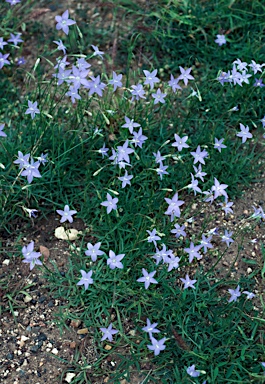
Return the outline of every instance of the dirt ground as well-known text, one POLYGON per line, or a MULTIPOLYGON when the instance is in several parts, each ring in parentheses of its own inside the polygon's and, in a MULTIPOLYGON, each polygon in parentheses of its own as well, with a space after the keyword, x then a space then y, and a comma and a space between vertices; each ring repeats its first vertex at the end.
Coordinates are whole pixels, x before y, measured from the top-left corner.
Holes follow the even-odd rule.
MULTIPOLYGON (((65 298, 54 299, 41 274, 36 268, 31 272, 28 264, 23 264, 17 255, 11 258, 7 256, 13 248, 15 239, 2 238, 2 244, 8 253, 2 252, 0 258, 0 278, 8 282, 7 291, 0 291, 0 302, 2 310, 0 333, 1 344, 0 361, 0 382, 7 384, 23 383, 28 384, 41 384, 47 382, 54 384, 64 382, 67 374, 76 364, 89 365, 98 358, 96 351, 93 345, 93 335, 89 333, 82 323, 77 320, 71 320, 70 312, 61 334, 56 321, 56 313, 64 310, 65 298), (9 306, 10 300, 5 292, 10 292, 12 306, 14 310, 9 306), (12 297, 12 292, 21 292, 12 297)), ((241 275, 250 276, 261 270, 264 262, 261 252, 261 245, 264 241, 265 236, 264 223, 256 224, 255 230, 246 232, 241 249, 238 253, 238 242, 233 243, 224 257, 216 266, 217 277, 225 276, 238 280, 241 275), (256 264, 245 264, 246 259, 253 260, 256 264)), ((70 253, 68 242, 64 240, 58 240, 54 235, 55 228, 60 225, 58 217, 52 216, 47 220, 36 220, 31 230, 21 235, 23 228, 18 228, 21 246, 34 240, 36 251, 42 247, 47 265, 54 261, 59 268, 62 275, 65 271, 70 253)), ((260 182, 245 192, 244 197, 235 201, 234 215, 225 217, 221 212, 211 224, 211 229, 217 227, 221 234, 226 229, 235 231, 246 226, 248 222, 246 218, 252 214, 252 205, 264 207, 265 201, 264 185, 260 182)), ((213 206, 206 205, 199 215, 194 216, 193 223, 187 223, 187 234, 197 233, 205 215, 211 215, 214 211, 213 206)), ((102 364, 102 369, 107 373, 100 378, 95 378, 88 373, 89 382, 98 384, 111 382, 108 373, 112 371, 117 362, 107 358, 102 364)), ((149 366, 145 366, 141 377, 136 372, 132 375, 130 383, 140 384, 148 373, 149 366)), ((254 292, 264 297, 264 284, 259 273, 255 278, 257 283, 254 292)), ((217 261, 215 257, 204 256, 200 262, 208 269, 217 261)), ((72 227, 80 231, 86 231, 83 223, 79 220, 75 220, 72 227)), ((213 242, 215 247, 222 248, 223 244, 213 242)), ((193 209, 197 212, 198 208, 194 204, 193 209)), ((258 307, 261 300, 256 299, 258 307)), ((128 383, 126 380, 121 381, 122 384, 128 383)))

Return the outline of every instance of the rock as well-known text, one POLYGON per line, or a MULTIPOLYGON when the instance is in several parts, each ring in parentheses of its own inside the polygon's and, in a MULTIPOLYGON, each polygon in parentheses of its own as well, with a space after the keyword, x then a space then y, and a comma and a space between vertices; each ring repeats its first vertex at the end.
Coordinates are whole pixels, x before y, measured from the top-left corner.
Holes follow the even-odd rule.
POLYGON ((59 352, 57 348, 53 348, 51 351, 51 353, 55 354, 53 355, 58 355, 59 352))
POLYGON ((77 330, 77 334, 84 335, 82 334, 87 334, 88 332, 88 328, 84 328, 77 330))
POLYGON ((75 327, 73 328, 78 328, 81 323, 81 320, 77 319, 75 320, 71 320, 70 326, 75 327))
POLYGON ((47 261, 50 255, 50 253, 49 249, 44 246, 40 245, 40 253, 44 256, 44 260, 47 261))
POLYGON ((55 237, 59 239, 65 240, 69 240, 72 241, 77 239, 79 234, 82 234, 81 230, 80 232, 73 228, 71 229, 65 230, 65 228, 61 226, 62 227, 57 227, 55 230, 55 237))
POLYGON ((46 341, 47 339, 47 338, 46 334, 42 333, 41 333, 36 337, 33 339, 36 341, 46 341))
POLYGON ((76 374, 69 372, 65 374, 67 375, 66 376, 64 380, 68 383, 71 383, 72 379, 76 376, 76 374))
POLYGON ((33 298, 29 295, 26 295, 24 298, 24 302, 27 303, 31 301, 32 301, 33 298))

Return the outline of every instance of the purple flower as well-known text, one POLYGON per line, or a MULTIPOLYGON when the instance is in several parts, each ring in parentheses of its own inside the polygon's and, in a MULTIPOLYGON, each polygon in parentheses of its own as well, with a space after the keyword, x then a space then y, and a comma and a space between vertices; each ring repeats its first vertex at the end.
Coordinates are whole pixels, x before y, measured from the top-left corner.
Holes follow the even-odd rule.
POLYGON ((161 88, 159 88, 156 93, 152 93, 152 97, 155 99, 154 104, 158 104, 159 102, 161 103, 165 103, 164 97, 165 98, 167 94, 166 93, 162 93, 160 89, 161 88))
POLYGON ((17 4, 21 2, 21 0, 6 0, 6 2, 10 4, 12 6, 17 4))
POLYGON ((153 153, 153 154, 155 157, 155 162, 158 163, 163 162, 161 161, 165 160, 165 157, 160 154, 160 151, 156 152, 158 153, 153 153))
POLYGON ((180 278, 180 279, 184 284, 184 289, 190 288, 195 289, 195 288, 194 284, 198 281, 196 280, 192 280, 188 277, 190 276, 186 274, 185 280, 184 278, 180 278))
POLYGON ((235 135, 242 138, 242 143, 245 143, 248 138, 252 138, 253 137, 251 133, 249 132, 249 128, 247 125, 246 127, 242 124, 240 122, 240 127, 241 131, 235 135))
POLYGON ((206 253, 208 249, 209 248, 213 248, 213 245, 209 242, 212 240, 212 236, 209 236, 208 238, 203 234, 202 236, 201 245, 204 249, 204 253, 206 253))
POLYGON ((91 65, 83 58, 79 58, 77 59, 77 63, 76 65, 80 71, 83 71, 91 67, 91 65))
POLYGON ((167 215, 171 215, 171 221, 173 221, 174 217, 180 217, 181 213, 179 207, 184 204, 184 201, 180 200, 178 200, 178 193, 176 193, 173 197, 172 199, 166 198, 165 199, 166 201, 169 205, 165 213, 167 215))
POLYGON ((156 77, 157 73, 157 69, 153 70, 155 71, 150 72, 146 70, 143 70, 143 71, 145 75, 146 79, 144 83, 146 85, 150 85, 151 90, 152 89, 154 88, 154 84, 159 82, 160 81, 158 77, 156 77))
POLYGON ((117 210, 117 206, 118 198, 113 198, 108 192, 107 195, 107 201, 102 202, 101 205, 107 207, 107 214, 108 214, 113 210, 117 210))
POLYGON ((217 204, 222 207, 222 210, 224 210, 225 214, 232 213, 233 213, 233 211, 231 207, 232 207, 234 203, 232 202, 228 202, 228 200, 229 199, 225 198, 225 201, 222 203, 217 204))
POLYGON ((26 114, 30 114, 32 119, 36 118, 35 117, 35 114, 39 114, 40 112, 40 111, 37 107, 37 101, 34 102, 34 103, 29 100, 28 101, 28 108, 25 113, 26 114))
POLYGON ((214 192, 214 199, 216 199, 218 197, 223 195, 224 196, 227 198, 228 198, 228 196, 225 190, 228 186, 229 185, 224 184, 220 184, 220 183, 215 177, 214 179, 214 184, 211 189, 212 192, 214 192))
POLYGON ((237 298, 241 296, 240 288, 239 284, 235 290, 231 289, 228 289, 228 293, 229 292, 231 296, 229 300, 227 301, 230 302, 237 301, 237 298))
POLYGON ((247 62, 243 62, 239 59, 236 60, 232 63, 237 65, 237 69, 241 71, 247 71, 247 64, 248 66, 247 62))
POLYGON ((98 150, 98 152, 102 154, 102 158, 104 158, 104 156, 107 156, 108 157, 107 153, 109 150, 109 148, 106 148, 105 143, 104 143, 103 147, 98 150))
POLYGON ((147 231, 149 235, 147 239, 148 240, 148 244, 149 243, 153 242, 155 246, 157 245, 156 240, 161 240, 161 236, 160 238, 157 234, 156 236, 156 229, 151 230, 153 231, 146 230, 146 233, 147 231))
POLYGON ((202 178, 208 174, 202 171, 202 167, 200 163, 197 169, 194 165, 193 167, 195 172, 195 177, 198 178, 200 178, 204 183, 204 178, 202 178))
POLYGON ((18 152, 18 159, 14 161, 15 164, 19 164, 19 169, 25 168, 25 167, 29 165, 29 162, 30 154, 23 155, 23 153, 19 151, 18 152))
POLYGON ((125 118, 125 122, 127 122, 123 125, 121 126, 124 128, 128 128, 130 133, 132 134, 134 130, 134 128, 139 127, 140 127, 140 124, 136 123, 135 123, 133 119, 129 119, 126 115, 125 118))
POLYGON ((226 44, 227 40, 226 42, 226 38, 225 35, 223 35, 217 34, 217 39, 215 41, 219 46, 223 46, 222 45, 226 44))
POLYGON ((67 56, 62 57, 64 58, 58 58, 56 59, 57 63, 54 67, 54 69, 61 68, 63 70, 65 70, 65 67, 71 63, 67 62, 67 56))
POLYGON ((83 271, 85 270, 80 270, 80 274, 81 272, 82 277, 78 282, 76 285, 84 285, 85 289, 86 290, 87 290, 89 285, 92 284, 93 284, 93 279, 91 278, 93 271, 91 270, 88 272, 83 271))
POLYGON ((172 144, 173 147, 177 147, 178 149, 178 151, 180 151, 184 148, 188 148, 190 146, 185 142, 188 140, 188 136, 185 136, 181 138, 176 134, 174 134, 174 137, 176 141, 172 144))
POLYGON ((8 45, 7 42, 4 41, 3 37, 0 37, 0 49, 3 50, 5 45, 8 45))
POLYGON ((186 371, 187 371, 188 374, 192 377, 196 377, 200 376, 200 372, 198 371, 196 371, 194 363, 192 366, 188 367, 186 371))
POLYGON ((22 262, 31 264, 30 265, 30 270, 32 270, 33 269, 35 265, 42 265, 42 262, 39 260, 38 259, 41 255, 41 253, 39 252, 35 252, 34 249, 34 241, 31 241, 29 245, 27 246, 23 246, 22 251, 22 252, 24 259, 22 262))
POLYGON ((1 52, 0 55, 0 69, 2 69, 5 64, 9 65, 10 63, 9 59, 8 61, 7 59, 10 54, 4 54, 4 56, 1 52))
POLYGON ((92 81, 89 81, 87 86, 85 86, 85 88, 89 88, 89 96, 94 95, 92 94, 97 93, 101 98, 102 96, 102 92, 106 86, 106 84, 102 82, 101 83, 100 76, 99 74, 96 78, 94 76, 90 76, 91 80, 92 81))
POLYGON ((57 85, 60 85, 64 83, 62 82, 66 82, 69 83, 70 81, 70 76, 72 72, 71 70, 65 70, 64 67, 59 66, 59 69, 58 73, 52 75, 58 79, 58 81, 57 85))
POLYGON ((178 84, 179 80, 179 78, 174 78, 174 77, 171 73, 171 78, 169 82, 168 80, 168 84, 172 89, 175 94, 176 90, 177 89, 183 90, 182 89, 178 84))
POLYGON ((254 293, 247 291, 243 291, 243 293, 247 295, 247 299, 251 300, 253 298, 256 296, 254 293))
POLYGON ((179 66, 181 73, 181 74, 178 79, 181 80, 181 79, 183 80, 185 85, 189 84, 188 83, 188 80, 194 80, 194 78, 190 73, 192 69, 193 68, 189 68, 185 70, 185 69, 180 66, 179 66))
POLYGON ((25 58, 23 56, 17 59, 17 65, 20 66, 25 64, 26 62, 25 58))
POLYGON ((119 180, 122 181, 122 188, 125 188, 127 184, 130 185, 131 185, 131 182, 130 181, 133 177, 133 175, 128 175, 128 173, 126 169, 125 174, 123 177, 118 177, 119 180))
POLYGON ((261 206, 260 206, 257 208, 254 206, 251 207, 254 209, 254 212, 251 217, 255 218, 264 219, 265 219, 265 214, 261 206))
POLYGON ((166 340, 166 338, 165 337, 160 340, 158 340, 153 337, 151 337, 151 341, 152 345, 147 345, 148 349, 154 351, 155 356, 159 355, 161 351, 165 349, 167 347, 164 344, 166 340))
POLYGON ((71 223, 73 222, 73 218, 72 216, 78 212, 75 210, 70 210, 69 206, 67 205, 65 205, 64 210, 56 210, 57 213, 62 216, 60 222, 60 223, 64 223, 65 221, 69 221, 71 223))
POLYGON ((227 247, 228 247, 231 245, 229 244, 235 241, 232 239, 233 231, 229 232, 226 230, 225 229, 225 233, 222 237, 221 235, 221 241, 226 243, 227 247))
POLYGON ((262 123, 263 128, 265 128, 265 116, 260 120, 262 123))
POLYGON ((195 165, 198 161, 199 162, 203 164, 205 164, 204 158, 208 157, 208 152, 205 150, 201 151, 201 149, 200 145, 199 145, 196 150, 196 152, 191 152, 191 154, 194 158, 194 163, 195 165))
POLYGON ((196 192, 202 193, 202 191, 198 186, 198 180, 194 178, 194 176, 195 175, 191 174, 191 178, 192 178, 191 182, 187 187, 193 190, 194 191, 194 195, 196 195, 196 192))
POLYGON ((258 87, 264 87, 265 85, 265 83, 264 85, 262 79, 259 79, 255 78, 255 84, 254 82, 253 86, 258 87))
POLYGON ((114 255, 116 254, 111 250, 109 252, 109 258, 107 260, 107 265, 112 269, 118 268, 119 269, 123 269, 123 264, 121 262, 122 259, 124 258, 125 254, 114 255))
POLYGON ((148 288, 151 283, 156 284, 158 284, 157 279, 156 281, 153 277, 156 273, 156 271, 151 271, 153 272, 148 273, 146 269, 142 268, 143 277, 138 278, 137 281, 138 282, 144 282, 145 284, 145 289, 149 289, 148 288))
POLYGON ((134 150, 130 148, 128 148, 129 142, 127 139, 123 145, 124 146, 119 146, 117 147, 118 157, 118 162, 122 161, 123 160, 128 163, 130 163, 130 160, 129 155, 134 152, 134 150))
POLYGON ((219 141, 216 137, 215 139, 215 141, 214 148, 217 149, 221 154, 221 149, 223 148, 227 148, 227 146, 223 144, 222 144, 224 140, 224 138, 221 138, 219 141))
POLYGON ((23 207, 24 211, 26 211, 31 219, 32 217, 35 218, 37 217, 36 212, 38 212, 38 210, 34 209, 30 209, 23 207))
POLYGON ((97 46, 91 45, 92 49, 93 47, 94 53, 93 51, 93 56, 98 56, 96 55, 100 56, 101 59, 103 59, 104 52, 99 50, 99 48, 97 46))
POLYGON ((132 101, 136 100, 137 101, 141 98, 145 99, 147 97, 143 96, 145 95, 145 92, 142 85, 139 83, 136 85, 132 85, 132 90, 130 90, 130 91, 132 95, 132 101))
POLYGON ((86 78, 89 72, 89 70, 85 70, 81 69, 81 70, 75 66, 72 66, 72 73, 69 77, 69 82, 72 82, 74 87, 76 88, 80 88, 81 85, 83 85, 87 87, 89 87, 89 82, 86 78))
POLYGON ((61 15, 63 16, 55 16, 55 20, 57 21, 56 28, 57 30, 61 30, 62 29, 65 34, 68 35, 69 31, 69 26, 70 26, 77 23, 74 21, 75 20, 69 19, 69 11, 67 10, 61 15))
POLYGON ((161 180, 163 179, 163 175, 168 174, 170 174, 165 170, 169 167, 168 166, 164 166, 162 162, 162 160, 159 164, 159 166, 156 170, 157 174, 159 175, 161 180))
POLYGON ((195 247, 193 242, 190 242, 190 247, 188 248, 184 248, 184 251, 189 254, 189 263, 191 263, 193 261, 194 257, 198 259, 196 260, 200 260, 202 257, 200 253, 198 252, 202 247, 202 245, 201 244, 196 246, 195 247))
POLYGON ((223 86, 225 82, 230 82, 233 80, 229 78, 229 73, 224 72, 222 71, 218 77, 217 79, 221 84, 223 86))
POLYGON ((7 136, 5 132, 3 132, 3 131, 5 124, 0 124, 0 137, 3 136, 1 137, 6 137, 7 136))
POLYGON ((114 340, 113 339, 113 335, 118 333, 119 331, 112 328, 112 323, 107 327, 109 328, 100 328, 100 329, 103 333, 103 338, 102 336, 101 341, 103 341, 107 339, 110 341, 114 340))
POLYGON ((133 134, 134 138, 130 141, 136 145, 134 146, 137 146, 141 148, 142 148, 142 144, 148 139, 145 135, 142 134, 142 128, 140 128, 138 132, 135 132, 134 130, 133 134))
POLYGON ((100 256, 104 254, 104 252, 99 249, 101 245, 101 242, 99 242, 94 245, 90 244, 92 243, 87 243, 87 248, 89 249, 85 251, 85 255, 88 256, 90 256, 92 261, 95 262, 97 260, 97 256, 100 256))
POLYGON ((117 88, 118 87, 122 87, 122 74, 117 75, 113 70, 113 77, 109 82, 109 84, 113 85, 113 92, 115 92, 117 88))
POLYGON ((247 73, 245 70, 242 72, 241 80, 243 80, 241 81, 247 84, 249 84, 249 82, 248 78, 252 77, 252 75, 248 74, 247 73))
POLYGON ((157 247, 156 250, 156 252, 154 256, 151 257, 156 260, 156 265, 158 265, 159 264, 162 259, 164 263, 168 262, 169 258, 169 256, 171 256, 173 255, 173 251, 171 250, 166 250, 166 248, 165 244, 162 244, 162 248, 160 251, 157 247))
POLYGON ((71 97, 71 102, 74 104, 76 100, 80 100, 81 98, 81 97, 78 92, 78 88, 73 85, 74 86, 71 86, 66 94, 66 96, 71 97))
POLYGON ((155 328, 158 324, 159 323, 153 323, 152 325, 149 319, 150 318, 147 318, 147 325, 141 329, 144 330, 142 331, 148 332, 150 338, 151 338, 153 333, 160 333, 160 331, 159 330, 155 328))
POLYGON ((52 41, 56 44, 57 44, 58 47, 57 48, 58 50, 62 50, 65 56, 66 52, 66 48, 62 42, 62 40, 58 40, 60 41, 52 41))
POLYGON ((171 255, 171 256, 167 258, 168 268, 168 270, 166 271, 170 272, 173 268, 176 269, 179 267, 180 258, 173 255, 171 255))
POLYGON ((234 65, 232 70, 231 77, 232 80, 235 86, 237 84, 241 86, 242 86, 243 78, 241 73, 237 71, 237 69, 235 65, 234 65))
POLYGON ((10 33, 11 38, 7 41, 10 42, 12 42, 16 47, 17 45, 17 44, 24 41, 25 40, 23 40, 19 37, 23 34, 19 33, 18 32, 15 36, 13 33, 10 33))
POLYGON ((261 65, 256 63, 253 59, 251 62, 251 64, 249 64, 249 66, 253 71, 255 75, 258 72, 262 72, 262 66, 263 68, 264 64, 261 65))
POLYGON ((48 154, 49 153, 45 154, 42 153, 38 158, 37 156, 37 159, 40 163, 44 165, 47 161, 48 162, 47 158, 48 154))
POLYGON ((185 225, 180 226, 179 224, 175 224, 175 229, 171 230, 170 232, 175 234, 175 237, 178 238, 181 236, 186 237, 187 235, 185 231, 185 225))
POLYGON ((23 167, 26 168, 22 171, 21 176, 27 176, 27 179, 28 183, 31 183, 34 177, 39 178, 41 178, 42 177, 38 169, 40 165, 40 162, 34 162, 33 158, 32 160, 31 158, 31 163, 24 164, 23 167))

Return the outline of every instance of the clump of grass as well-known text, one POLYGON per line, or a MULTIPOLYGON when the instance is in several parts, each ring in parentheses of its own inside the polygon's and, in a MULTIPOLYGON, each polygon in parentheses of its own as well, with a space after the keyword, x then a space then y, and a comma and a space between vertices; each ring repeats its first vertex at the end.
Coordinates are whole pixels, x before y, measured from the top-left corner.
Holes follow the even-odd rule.
MULTIPOLYGON (((200 261, 206 252, 211 256, 218 251, 218 262, 233 241, 241 245, 243 232, 213 231, 206 216, 198 233, 192 231, 193 212, 191 208, 195 202, 198 207, 197 216, 205 205, 213 204, 217 211, 224 210, 226 214, 231 213, 231 201, 257 177, 264 149, 260 141, 263 132, 260 102, 263 98, 262 86, 254 87, 252 81, 243 83, 241 70, 234 64, 235 71, 231 74, 233 59, 209 37, 209 52, 217 51, 225 65, 202 73, 190 59, 172 72, 173 79, 150 64, 145 72, 129 70, 125 73, 100 71, 104 55, 96 46, 84 52, 71 51, 72 34, 82 43, 82 31, 71 21, 74 16, 65 13, 57 18, 57 28, 68 53, 67 59, 57 57, 41 58, 27 74, 27 87, 19 94, 16 81, 22 73, 15 66, 11 47, 9 66, 5 65, 1 75, 7 86, 7 96, 0 111, 3 124, 0 152, 1 156, 0 203, 3 230, 11 234, 17 220, 32 218, 38 210, 38 217, 57 211, 65 229, 79 216, 90 228, 89 237, 84 233, 72 248, 65 277, 61 275, 57 265, 45 265, 39 253, 34 251, 34 241, 22 248, 23 260, 33 268, 41 268, 54 297, 68 299, 64 312, 58 315, 58 325, 65 326, 65 319, 78 317, 90 331, 98 358, 90 365, 83 356, 83 364, 78 363, 80 356, 76 356, 75 371, 79 373, 72 383, 88 382, 87 375, 99 377, 103 374, 100 362, 108 355, 120 358, 114 372, 107 372, 114 383, 129 377, 132 369, 144 370, 146 362, 152 364, 146 377, 150 382, 175 383, 203 382, 222 383, 263 382, 261 363, 264 359, 263 318, 251 301, 255 281, 243 275, 239 281, 216 277, 215 264, 207 270, 200 261), (150 322, 155 323, 160 332, 156 334, 143 331, 150 322), (41 80, 44 67, 51 71, 49 80, 41 80), (219 239, 222 244, 213 250, 212 239, 219 239), (221 72, 226 71, 224 84, 217 80, 221 72), (108 332, 113 329, 117 332, 111 336, 108 332), (105 350, 106 343, 112 347, 105 350)), ((161 17, 161 25, 157 23, 155 38, 168 37, 173 23, 186 25, 185 33, 195 28, 195 19, 187 9, 175 20, 167 2, 165 7, 151 12, 146 19, 148 23, 161 17)), ((264 219, 264 211, 259 206, 250 221, 264 219)), ((200 5, 191 3, 194 13, 200 5)), ((159 62, 161 58, 155 50, 154 55, 159 62)), ((214 10, 211 18, 218 17, 214 10)), ((135 16, 139 11, 132 7, 135 16)))

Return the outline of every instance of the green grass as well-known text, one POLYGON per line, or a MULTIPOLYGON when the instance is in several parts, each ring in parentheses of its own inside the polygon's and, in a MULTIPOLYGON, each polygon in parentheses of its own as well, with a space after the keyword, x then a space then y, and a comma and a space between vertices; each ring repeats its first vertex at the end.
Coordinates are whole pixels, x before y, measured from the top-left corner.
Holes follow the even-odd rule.
MULTIPOLYGON (((223 247, 208 252, 213 258, 213 267, 205 271, 202 265, 189 265, 184 249, 192 240, 196 245, 211 226, 211 221, 206 217, 199 232, 195 234, 188 228, 188 238, 175 241, 170 231, 174 225, 164 213, 167 208, 165 197, 170 198, 178 191, 181 199, 186 201, 178 223, 183 225, 192 214, 191 203, 198 202, 197 218, 202 209, 202 198, 187 190, 193 168, 193 159, 189 152, 201 145, 209 154, 202 169, 207 173, 204 184, 198 183, 204 191, 211 188, 215 178, 228 185, 229 198, 233 200, 254 181, 260 180, 264 160, 263 129, 260 121, 264 115, 264 90, 250 85, 222 87, 216 80, 218 70, 229 71, 235 58, 264 63, 264 7, 261 1, 245 2, 162 1, 154 5, 140 5, 130 1, 115 1, 99 11, 102 18, 111 9, 114 17, 106 29, 95 17, 87 25, 85 9, 76 11, 80 32, 73 26, 68 37, 59 35, 54 28, 47 28, 36 42, 42 60, 31 67, 6 66, 0 71, 1 87, 0 123, 5 123, 6 138, 0 138, 0 157, 2 165, 0 172, 0 205, 2 234, 13 236, 17 222, 24 223, 28 229, 31 225, 24 208, 39 209, 39 218, 46 217, 68 204, 92 231, 77 241, 80 250, 70 253, 66 275, 62 277, 56 264, 42 267, 48 286, 55 298, 63 297, 69 302, 57 318, 59 326, 64 327, 68 318, 80 318, 91 334, 98 358, 91 365, 83 355, 84 365, 79 365, 80 355, 76 355, 72 370, 78 374, 72 383, 90 383, 89 377, 103 377, 101 363, 109 355, 119 362, 114 371, 108 372, 113 383, 119 383, 124 376, 129 380, 131 370, 139 370, 153 383, 226 383, 263 383, 264 379, 260 362, 265 360, 264 341, 264 304, 259 297, 259 311, 242 295, 236 303, 228 303, 227 289, 240 285, 242 289, 252 291, 255 286, 255 277, 264 282, 264 266, 261 272, 257 269, 251 278, 243 275, 239 281, 217 277, 215 264, 227 250, 223 247), (57 58, 52 41, 62 38, 69 51, 69 61, 74 62, 73 54, 86 54, 95 74, 102 73, 102 81, 107 83, 111 76, 111 65, 122 70, 125 89, 114 94, 111 89, 104 91, 104 98, 88 97, 87 92, 82 92, 82 100, 74 105, 64 97, 68 86, 57 87, 50 62, 57 58), (104 145, 116 149, 130 137, 128 130, 123 127, 125 115, 141 125, 148 140, 132 154, 128 173, 134 175, 131 187, 121 188, 119 177, 125 173, 97 151, 104 145), (157 69, 167 95, 165 105, 154 105, 152 97, 147 93, 147 100, 131 103, 130 86, 142 80, 142 69, 157 69), (164 243, 181 258, 180 269, 168 273, 165 265, 155 266, 152 256, 155 251, 154 246, 147 242, 147 231, 156 228, 164 243), (28 184, 25 177, 20 176, 18 166, 14 164, 18 151, 36 157, 48 152, 49 163, 40 167, 41 177, 28 184), (166 337, 166 349, 156 357, 147 349, 149 338, 141 329, 145 325, 147 316, 161 331, 159 338, 166 337), (167 84, 171 72, 177 78, 180 65, 187 68, 192 66, 195 80, 180 92, 173 94, 167 84), (110 351, 105 351, 99 328, 108 326, 111 321, 119 331, 110 351), (105 255, 92 265, 84 255, 87 241, 94 243, 100 241, 105 255), (123 270, 110 270, 105 263, 109 250, 125 254, 123 270), (151 285, 148 291, 137 281, 143 268, 152 271, 156 269, 157 286, 151 285), (157 173, 153 153, 159 151, 164 155, 169 174, 160 179, 157 173), (93 270, 94 284, 86 291, 77 285, 81 270, 93 270), (189 148, 179 153, 171 145, 174 141, 174 134, 189 136, 189 148), (107 215, 106 208, 101 206, 108 193, 119 198, 118 210, 107 215), (243 144, 236 134, 239 130, 239 122, 249 126, 254 138, 243 144), (89 44, 99 45, 102 50, 108 49, 102 65, 92 57, 89 44), (25 114, 28 100, 37 101, 41 112, 34 120, 25 114), (187 273, 197 281, 195 290, 183 290, 179 279, 187 273), (113 64, 109 45, 116 36, 118 40, 118 53, 113 64), (193 363, 201 372, 200 378, 191 378, 185 371, 193 363), (217 33, 227 33, 227 45, 219 47, 214 41, 217 33), (225 148, 220 154, 213 146, 215 137, 224 139, 225 148), (191 96, 191 87, 199 93, 200 98, 191 96), (230 112, 235 105, 241 106, 238 112, 230 112), (151 364, 149 369, 144 368, 147 360, 151 364)), ((31 8, 16 6, 13 20, 9 14, 2 19, 1 33, 6 40, 10 31, 18 32, 31 8)), ((34 35, 40 26, 40 22, 28 21, 25 37, 34 35)), ((235 232, 233 237, 240 249, 245 232, 235 232)), ((3 287, 13 304, 8 285, 3 282, 3 287)), ((10 56, 13 60, 18 51, 12 47, 10 56)))

